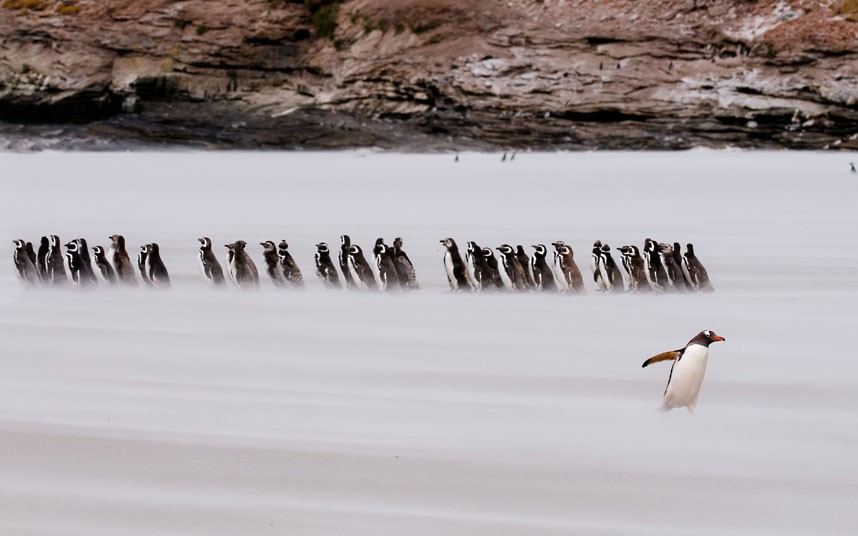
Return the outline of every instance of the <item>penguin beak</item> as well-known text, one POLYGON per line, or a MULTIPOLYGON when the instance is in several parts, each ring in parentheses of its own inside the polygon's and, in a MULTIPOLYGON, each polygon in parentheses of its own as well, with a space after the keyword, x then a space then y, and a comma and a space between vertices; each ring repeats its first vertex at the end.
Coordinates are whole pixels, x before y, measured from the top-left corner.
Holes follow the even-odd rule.
POLYGON ((722 341, 720 342, 726 341, 726 339, 722 337, 717 335, 713 335, 712 337, 712 341, 722 341))

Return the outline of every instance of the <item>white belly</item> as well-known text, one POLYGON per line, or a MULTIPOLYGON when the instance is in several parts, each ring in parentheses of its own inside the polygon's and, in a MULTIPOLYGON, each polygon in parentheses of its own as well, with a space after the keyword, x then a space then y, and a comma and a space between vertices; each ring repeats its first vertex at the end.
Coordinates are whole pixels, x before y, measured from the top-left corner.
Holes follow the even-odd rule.
POLYGON ((668 410, 673 408, 686 407, 693 411, 697 403, 708 360, 708 348, 696 344, 688 347, 679 361, 675 363, 672 369, 671 377, 665 393, 662 408, 668 410))
POLYGON ((444 256, 444 263, 446 271, 448 276, 448 280, 452 290, 458 289, 458 282, 454 274, 454 268, 451 255, 447 251, 444 256))

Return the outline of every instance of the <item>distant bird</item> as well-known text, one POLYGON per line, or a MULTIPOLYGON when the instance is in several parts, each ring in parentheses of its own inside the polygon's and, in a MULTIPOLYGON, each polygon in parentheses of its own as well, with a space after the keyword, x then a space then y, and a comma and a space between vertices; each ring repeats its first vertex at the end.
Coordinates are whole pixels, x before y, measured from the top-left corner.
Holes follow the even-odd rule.
POLYGON ((553 273, 546 260, 547 248, 542 244, 531 245, 535 250, 533 257, 531 259, 531 272, 532 272, 536 290, 541 291, 553 292, 557 289, 553 273))
POLYGON ((323 283, 326 288, 341 288, 338 274, 330 255, 330 249, 326 243, 322 242, 316 245, 317 250, 315 256, 316 274, 323 283))
POLYGON ((454 159, 454 162, 459 162, 459 156, 457 153, 454 159))
POLYGON ((533 276, 530 271, 530 260, 522 245, 516 245, 516 256, 523 269, 525 276, 524 282, 528 290, 535 288, 535 284, 533 276))
POLYGON ((236 286, 241 289, 259 288, 259 279, 257 267, 246 251, 246 241, 240 240, 224 246, 228 248, 227 259, 227 271, 231 279, 236 286))
POLYGON ((117 278, 114 269, 108 261, 105 254, 104 248, 100 246, 95 246, 93 249, 94 261, 102 276, 105 281, 112 286, 117 285, 117 278))
POLYGON ((457 244, 453 238, 447 238, 439 241, 445 246, 446 250, 444 254, 443 260, 451 291, 468 291, 472 290, 472 284, 468 275, 466 265, 462 259, 457 244))
POLYGON ((557 273, 561 288, 573 293, 584 294, 586 290, 581 272, 574 260, 574 253, 571 247, 566 244, 562 241, 557 241, 552 243, 555 248, 554 257, 555 269, 557 273))
POLYGON ((148 276, 146 264, 148 253, 149 255, 149 248, 148 243, 140 247, 140 251, 138 252, 137 263, 140 275, 144 285, 145 286, 151 285, 151 282, 148 276))
POLYGON ((628 275, 629 284, 628 289, 629 292, 649 292, 652 290, 646 278, 646 271, 645 262, 637 247, 633 246, 623 246, 618 249, 622 256, 622 263, 624 268, 628 275))
POLYGON ((137 281, 130 258, 126 250, 125 239, 122 235, 111 235, 109 238, 111 242, 109 258, 111 259, 120 284, 131 286, 137 286, 137 281))
POLYGON ((400 282, 403 289, 415 290, 420 288, 416 277, 416 273, 413 264, 403 248, 403 240, 399 237, 395 237, 393 244, 393 259, 400 282))
POLYGON ((212 248, 212 240, 208 237, 202 237, 197 240, 201 243, 198 255, 200 269, 203 276, 207 283, 213 287, 219 287, 225 285, 225 280, 223 270, 212 248))
POLYGON ((514 161, 515 159, 516 153, 514 152, 511 154, 510 161, 514 161))
POLYGON ((691 283, 693 289, 698 291, 709 292, 714 290, 709 278, 708 273, 695 254, 693 244, 688 243, 686 247, 686 252, 683 258, 684 261, 683 266, 687 274, 688 279, 691 283))
POLYGON ((858 173, 858 171, 855 166, 854 163, 850 162, 851 173, 853 174, 858 173))
POLYGON ((648 359, 641 365, 644 367, 661 361, 672 360, 673 362, 660 410, 667 411, 676 408, 684 407, 693 414, 697 405, 701 386, 706 370, 709 352, 709 345, 714 342, 726 340, 708 329, 696 335, 684 348, 659 354, 648 359))
POLYGON ((506 162, 507 158, 507 154, 505 151, 502 157, 501 162, 506 162))
POLYGON ((281 240, 278 247, 278 256, 279 256, 285 280, 293 287, 301 289, 304 288, 304 283, 302 273, 296 262, 288 250, 289 245, 285 240, 281 240))
POLYGON ((369 290, 373 291, 377 290, 377 283, 370 266, 365 257, 361 248, 355 244, 349 247, 349 254, 348 258, 352 279, 356 287, 362 290, 369 290))
POLYGON ((15 245, 15 249, 13 253, 13 259, 19 278, 28 285, 37 285, 40 280, 37 268, 28 254, 26 250, 26 242, 21 239, 12 241, 15 245))
POLYGON ((373 252, 377 267, 379 283, 382 291, 395 291, 400 290, 401 286, 398 273, 392 256, 392 252, 389 246, 385 244, 383 238, 378 238, 375 243, 373 252))
POLYGON ((601 252, 599 264, 599 270, 602 278, 605 284, 605 290, 610 293, 625 291, 622 275, 610 252, 611 247, 607 244, 603 244, 601 248, 601 252))
POLYGON ((341 235, 340 239, 341 241, 341 245, 338 260, 346 285, 346 289, 351 289, 356 287, 356 283, 353 279, 350 269, 349 256, 349 252, 351 245, 351 243, 349 235, 341 235))
POLYGON ((49 236, 49 250, 46 262, 48 277, 52 286, 64 285, 68 283, 68 279, 65 268, 64 255, 62 251, 59 237, 56 235, 49 236))
POLYGON ((491 280, 496 290, 500 290, 501 291, 506 290, 506 286, 500 273, 500 268, 497 260, 495 257, 492 249, 487 247, 481 247, 482 254, 491 273, 491 280))
POLYGON ((169 288, 171 284, 168 271, 160 255, 160 245, 154 242, 146 245, 147 251, 145 265, 147 278, 151 285, 158 288, 169 288))
POLYGON ((496 290, 494 276, 485 256, 483 254, 483 249, 475 241, 468 241, 466 249, 466 263, 469 268, 475 290, 483 292, 496 290))
POLYGON ((524 267, 521 264, 513 247, 508 244, 504 244, 496 248, 500 252, 501 262, 510 284, 510 289, 514 291, 524 291, 528 289, 524 267))
POLYGON ((274 242, 269 240, 259 244, 263 247, 263 258, 266 268, 265 270, 271 279, 275 287, 286 287, 286 281, 284 276, 281 262, 278 254, 277 247, 274 242))

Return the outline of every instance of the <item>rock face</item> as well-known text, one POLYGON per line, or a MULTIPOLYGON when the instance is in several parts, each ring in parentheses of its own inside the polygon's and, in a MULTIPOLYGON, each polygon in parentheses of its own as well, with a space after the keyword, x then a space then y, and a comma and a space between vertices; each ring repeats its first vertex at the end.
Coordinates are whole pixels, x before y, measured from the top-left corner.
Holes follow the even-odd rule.
POLYGON ((819 1, 633 0, 397 0, 301 1, 271 0, 123 0, 89 1, 3 0, 0 11, 0 145, 95 147, 142 143, 181 143, 205 146, 311 148, 370 146, 416 150, 515 148, 681 148, 707 146, 814 148, 858 148, 858 0, 819 1))

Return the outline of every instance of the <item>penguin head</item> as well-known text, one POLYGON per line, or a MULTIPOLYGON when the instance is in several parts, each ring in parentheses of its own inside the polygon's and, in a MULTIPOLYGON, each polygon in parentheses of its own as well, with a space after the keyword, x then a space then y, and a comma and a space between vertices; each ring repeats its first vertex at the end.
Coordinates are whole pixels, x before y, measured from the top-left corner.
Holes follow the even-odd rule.
POLYGON ((455 248, 456 246, 455 240, 449 237, 439 241, 449 250, 455 248))
POLYGON ((711 343, 716 342, 726 341, 726 339, 718 335, 714 331, 708 330, 704 330, 692 339, 688 344, 697 344, 708 347, 711 343))
POLYGON ((663 243, 658 243, 659 251, 660 251, 668 255, 671 255, 673 251, 673 246, 669 244, 663 243))
POLYGON ((13 240, 13 244, 15 244, 16 248, 21 249, 23 249, 25 245, 25 241, 21 239, 15 239, 17 240, 13 240))
POLYGON ((565 244, 561 243, 562 244, 561 246, 557 248, 557 252, 562 255, 566 255, 573 256, 573 251, 571 247, 565 244))
POLYGON ((535 249, 535 253, 539 256, 545 256, 547 252, 547 251, 546 247, 542 244, 531 245, 535 249))
POLYGON ((521 246, 520 244, 516 246, 516 255, 521 256, 525 256, 527 255, 522 245, 521 246))
POLYGON ((50 243, 49 238, 46 236, 42 236, 40 240, 40 248, 45 248, 49 247, 50 243))
POLYGON ((561 241, 554 241, 556 242, 552 242, 552 244, 555 248, 555 250, 559 251, 561 248, 565 246, 565 242, 561 241))
POLYGON ((145 244, 141 246, 140 249, 141 254, 148 254, 151 249, 151 245, 149 244, 145 244))
POLYGON ((467 251, 472 254, 476 251, 480 250, 481 252, 481 249, 476 242, 472 241, 468 241, 467 244, 467 251))
POLYGON ((60 247, 60 240, 58 236, 56 235, 51 235, 50 238, 50 243, 52 248, 58 250, 60 247))
POLYGON ((496 248, 498 250, 503 254, 506 255, 513 254, 514 250, 511 246, 507 244, 504 244, 496 248))
POLYGON ((241 251, 239 250, 244 250, 246 246, 246 242, 242 240, 241 240, 234 242, 235 249, 241 251))
POLYGON ((357 245, 353 245, 351 246, 350 246, 348 251, 350 256, 351 255, 358 255, 362 254, 362 252, 361 248, 357 245))
POLYGON ((289 245, 286 240, 281 240, 279 244, 279 249, 284 251, 288 249, 289 245))
POLYGON ((123 236, 121 235, 111 235, 109 238, 112 242, 115 247, 120 248, 124 248, 125 246, 125 240, 123 236))
POLYGON ((261 242, 260 245, 264 247, 263 248, 265 252, 272 252, 276 250, 275 245, 273 241, 264 241, 266 242, 261 242))
POLYGON ((493 258, 493 251, 490 249, 492 248, 484 247, 481 250, 483 257, 488 258, 493 258))
POLYGON ((329 252, 329 248, 327 244, 323 242, 316 244, 317 250, 320 253, 327 253, 329 252))
POLYGON ((393 247, 396 249, 401 249, 403 245, 403 241, 401 237, 395 237, 393 243, 393 247))
POLYGON ((686 255, 693 256, 694 256, 694 248, 692 243, 688 243, 686 246, 686 255))
POLYGON ((384 242, 383 238, 378 238, 375 242, 373 250, 374 254, 377 255, 386 253, 387 247, 384 242))
POLYGON ((351 244, 349 235, 341 235, 340 237, 341 243, 341 247, 346 249, 350 247, 351 244))
POLYGON ((153 253, 157 255, 159 252, 159 246, 158 244, 153 242, 147 245, 149 249, 150 252, 153 253))
POLYGON ((604 253, 609 253, 611 249, 609 245, 607 244, 605 244, 601 246, 600 250, 604 253))
POLYGON ((78 252, 79 250, 79 246, 77 242, 76 241, 72 241, 70 242, 65 244, 66 249, 70 252, 78 252))
POLYGON ((201 244, 203 248, 207 249, 211 248, 212 242, 210 238, 208 237, 202 237, 198 238, 198 240, 201 244))
POLYGON ((104 251, 102 247, 100 246, 94 246, 92 251, 97 258, 102 256, 104 255, 104 251))
POLYGON ((647 237, 645 240, 644 250, 647 251, 652 251, 655 249, 654 246, 654 242, 651 238, 647 237))

